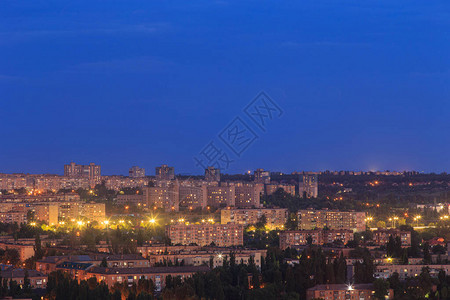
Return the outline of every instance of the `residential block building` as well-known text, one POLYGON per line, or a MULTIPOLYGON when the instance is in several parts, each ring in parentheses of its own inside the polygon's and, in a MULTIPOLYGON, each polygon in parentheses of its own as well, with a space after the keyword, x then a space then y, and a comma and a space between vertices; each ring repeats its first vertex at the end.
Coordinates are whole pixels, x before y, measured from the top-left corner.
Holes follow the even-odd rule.
MULTIPOLYGON (((350 299, 365 299, 369 300, 374 298, 375 289, 373 284, 321 284, 308 289, 306 293, 306 300, 319 299, 347 300, 350 299)), ((394 299, 394 294, 393 289, 388 289, 388 294, 385 299, 394 299)))
POLYGON ((220 182, 220 169, 211 166, 206 169, 205 170, 205 180, 208 182, 220 182))
POLYGON ((391 236, 395 239, 400 236, 402 247, 407 247, 411 246, 411 232, 409 231, 403 231, 399 229, 379 229, 374 231, 373 232, 373 242, 377 245, 382 246, 380 245, 385 245, 388 243, 391 236))
POLYGON ((308 239, 311 239, 312 244, 317 245, 321 245, 335 242, 336 241, 341 241, 343 245, 354 239, 353 238, 353 231, 340 229, 341 230, 324 230, 316 229, 314 230, 284 231, 280 232, 279 238, 280 244, 280 249, 284 250, 289 247, 293 247, 300 246, 308 244, 308 239))
POLYGON ((217 246, 224 247, 243 245, 243 226, 238 224, 215 224, 206 223, 202 224, 191 224, 187 225, 183 224, 166 225, 166 235, 171 241, 173 245, 181 244, 183 245, 196 244, 200 246, 210 245, 212 243, 217 246))
POLYGON ((221 210, 221 224, 233 223, 238 224, 244 225, 244 226, 257 223, 263 214, 266 218, 267 223, 266 226, 273 229, 277 228, 282 229, 288 218, 288 209, 282 208, 266 208, 244 209, 228 207, 221 210))
POLYGON ((310 174, 305 174, 300 177, 299 186, 299 194, 301 197, 312 198, 317 198, 318 196, 318 175, 313 173, 308 173, 310 174))
POLYGON ((129 169, 129 177, 132 178, 140 178, 145 177, 145 169, 137 166, 134 166, 129 169))
POLYGON ((298 215, 299 229, 307 230, 316 229, 328 228, 329 229, 343 229, 352 230, 356 232, 365 231, 366 227, 366 213, 364 212, 347 211, 327 210, 328 209, 320 210, 309 209, 298 211, 298 215))
POLYGON ((169 166, 164 164, 159 167, 157 167, 155 168, 156 178, 158 180, 173 180, 175 177, 174 167, 169 167, 169 166))
POLYGON ((101 175, 101 166, 91 163, 88 165, 79 165, 73 162, 69 164, 64 166, 64 176, 65 176, 69 178, 85 178, 89 179, 89 183, 91 187, 93 187, 97 184, 100 183, 101 175))

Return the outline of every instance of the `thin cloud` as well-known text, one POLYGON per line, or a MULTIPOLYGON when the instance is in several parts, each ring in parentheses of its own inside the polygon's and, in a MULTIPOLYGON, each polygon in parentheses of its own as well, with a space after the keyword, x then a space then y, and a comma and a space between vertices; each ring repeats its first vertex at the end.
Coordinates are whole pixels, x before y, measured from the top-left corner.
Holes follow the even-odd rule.
POLYGON ((122 26, 107 28, 94 28, 96 27, 89 28, 73 29, 51 30, 30 30, 10 31, 0 32, 0 39, 4 43, 19 42, 37 38, 46 38, 87 35, 105 35, 128 34, 154 34, 163 32, 169 30, 171 24, 167 23, 157 23, 153 24, 140 24, 129 26, 122 26))
POLYGON ((68 73, 109 73, 107 74, 116 73, 139 73, 158 72, 165 71, 174 66, 174 63, 162 60, 158 58, 152 57, 133 57, 135 58, 114 59, 106 61, 88 62, 75 65, 63 71, 63 72, 68 73))
POLYGON ((16 76, 7 75, 3 74, 0 74, 0 81, 15 81, 20 80, 23 78, 16 76))
POLYGON ((287 41, 282 43, 281 42, 281 47, 289 48, 310 47, 343 47, 364 46, 369 46, 370 44, 371 43, 359 42, 354 42, 332 41, 323 41, 305 42, 287 41))

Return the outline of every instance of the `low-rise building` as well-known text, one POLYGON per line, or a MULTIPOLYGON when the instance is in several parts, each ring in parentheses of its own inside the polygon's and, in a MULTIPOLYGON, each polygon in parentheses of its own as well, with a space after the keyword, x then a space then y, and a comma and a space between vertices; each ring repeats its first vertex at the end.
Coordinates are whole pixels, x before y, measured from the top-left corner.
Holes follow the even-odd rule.
POLYGON ((99 281, 103 282, 109 286, 113 286, 116 283, 127 283, 130 287, 133 283, 136 284, 142 278, 152 280, 158 292, 164 288, 167 276, 178 277, 182 280, 192 277, 192 275, 198 272, 206 272, 210 270, 208 266, 185 266, 163 267, 117 268, 108 268, 95 266, 87 263, 62 263, 56 268, 69 274, 78 281, 85 280, 94 277, 99 281))
POLYGON ((52 272, 57 270, 57 266, 63 263, 79 263, 90 264, 94 266, 99 266, 105 258, 108 268, 123 268, 146 267, 150 266, 148 259, 145 258, 138 254, 109 255, 103 254, 93 254, 91 255, 77 255, 55 256, 49 256, 42 259, 36 262, 36 270, 48 274, 52 272))
POLYGON ((395 273, 398 273, 401 280, 404 280, 409 277, 414 277, 419 276, 424 268, 428 268, 431 277, 438 277, 438 275, 441 270, 445 272, 445 274, 450 275, 450 265, 432 264, 434 265, 414 264, 403 265, 397 264, 385 264, 381 265, 377 265, 375 269, 374 277, 378 278, 382 278, 386 279, 390 277, 395 273))
POLYGON ((311 244, 318 245, 327 244, 332 243, 336 241, 340 241, 344 245, 353 239, 353 231, 349 230, 319 230, 307 230, 289 231, 285 231, 281 232, 279 237, 280 243, 280 249, 284 250, 289 247, 293 247, 300 246, 308 244, 308 240, 311 239, 311 244))
POLYGON ((5 241, 0 241, 0 249, 5 249, 3 250, 12 249, 17 250, 17 251, 22 262, 31 257, 35 255, 34 245, 15 242, 5 241))
POLYGON ((252 260, 255 265, 260 269, 262 260, 266 255, 267 250, 240 249, 230 250, 226 248, 212 247, 208 247, 200 250, 181 251, 164 254, 152 254, 147 256, 147 257, 152 265, 157 264, 163 264, 171 262, 173 264, 178 263, 182 263, 185 265, 201 266, 202 265, 211 266, 211 261, 214 268, 223 265, 224 259, 230 260, 231 252, 234 255, 236 264, 241 264, 239 263, 248 264, 252 260))
POLYGON ((0 278, 8 281, 15 281, 21 287, 24 283, 24 279, 27 274, 32 288, 38 288, 45 289, 47 284, 48 276, 42 273, 35 270, 29 269, 19 269, 11 267, 0 271, 0 278))
MULTIPOLYGON (((373 284, 320 284, 322 285, 317 285, 311 288, 307 289, 306 296, 306 300, 319 299, 331 299, 336 300, 359 299, 374 299, 374 288, 373 284)), ((394 299, 394 294, 392 289, 388 289, 388 294, 385 299, 394 299)))

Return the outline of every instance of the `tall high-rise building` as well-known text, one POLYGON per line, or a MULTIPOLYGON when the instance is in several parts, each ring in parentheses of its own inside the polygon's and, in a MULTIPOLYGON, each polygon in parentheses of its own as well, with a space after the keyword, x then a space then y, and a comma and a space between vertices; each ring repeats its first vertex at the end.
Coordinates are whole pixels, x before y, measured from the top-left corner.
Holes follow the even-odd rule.
POLYGON ((170 167, 167 165, 161 165, 160 167, 156 167, 156 179, 159 180, 171 180, 175 178, 175 176, 174 167, 170 167))
POLYGON ((206 169, 205 170, 205 180, 208 182, 215 182, 213 181, 219 182, 220 180, 220 169, 211 166, 206 169))
POLYGON ((73 162, 69 164, 64 166, 64 176, 71 178, 85 178, 89 179, 89 183, 92 188, 101 181, 101 165, 95 165, 93 162, 88 165, 79 165, 73 162))
POLYGON ((270 172, 260 168, 255 171, 254 172, 254 180, 255 182, 260 183, 269 184, 271 179, 270 176, 270 172))
POLYGON ((305 174, 299 179, 301 179, 299 183, 299 194, 301 197, 305 196, 308 198, 317 198, 318 196, 318 175, 316 174, 305 174))
POLYGON ((129 177, 134 178, 140 178, 145 177, 145 169, 137 166, 134 166, 129 169, 129 177))

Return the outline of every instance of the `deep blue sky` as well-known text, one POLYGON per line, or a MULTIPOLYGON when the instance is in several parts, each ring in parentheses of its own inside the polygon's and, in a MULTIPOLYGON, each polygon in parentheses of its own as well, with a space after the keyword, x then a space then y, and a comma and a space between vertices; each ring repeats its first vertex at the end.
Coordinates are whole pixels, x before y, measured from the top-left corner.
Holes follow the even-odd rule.
POLYGON ((195 0, 159 1, 61 1, 1 0, 0 7, 0 172, 63 173, 63 164, 73 161, 81 163, 95 162, 101 164, 103 174, 126 174, 131 165, 144 166, 149 174, 154 174, 154 166, 165 163, 175 166, 177 173, 200 173, 191 159, 230 122, 259 91, 264 90, 284 109, 284 115, 271 123, 267 130, 227 172, 239 172, 260 167, 275 171, 342 169, 356 170, 385 169, 431 171, 449 171, 450 138, 449 133, 450 3, 446 1, 403 1, 381 0, 329 1, 313 0, 291 1, 199 1, 195 0))

